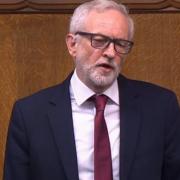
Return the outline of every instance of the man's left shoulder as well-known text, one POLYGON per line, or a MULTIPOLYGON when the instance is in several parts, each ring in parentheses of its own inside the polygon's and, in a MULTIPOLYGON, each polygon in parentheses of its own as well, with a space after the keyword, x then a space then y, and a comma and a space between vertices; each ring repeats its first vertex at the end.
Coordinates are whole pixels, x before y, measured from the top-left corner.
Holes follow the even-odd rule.
POLYGON ((176 94, 171 90, 166 87, 161 86, 154 83, 148 82, 143 81, 139 80, 130 79, 123 76, 120 76, 119 79, 119 81, 124 81, 124 83, 120 83, 125 85, 123 85, 128 91, 132 91, 134 93, 145 96, 146 97, 153 98, 157 97, 159 99, 161 97, 166 98, 170 97, 172 98, 176 98, 176 94))

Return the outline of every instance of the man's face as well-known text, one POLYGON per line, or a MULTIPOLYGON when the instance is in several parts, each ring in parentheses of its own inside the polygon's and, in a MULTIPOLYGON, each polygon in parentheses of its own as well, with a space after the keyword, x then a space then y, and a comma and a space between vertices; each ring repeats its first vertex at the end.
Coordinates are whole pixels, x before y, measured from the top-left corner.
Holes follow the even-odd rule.
MULTIPOLYGON (((90 38, 88 38, 82 35, 76 35, 69 34, 67 37, 67 44, 69 48, 70 53, 74 58, 77 74, 81 81, 87 85, 90 88, 96 92, 101 92, 108 88, 114 81, 117 77, 122 66, 125 55, 119 54, 115 51, 113 43, 110 43, 108 47, 104 49, 97 49, 91 46, 91 42, 90 38)), ((107 36, 111 38, 121 39, 128 40, 128 25, 126 17, 115 10, 109 10, 104 12, 100 12, 92 11, 88 16, 85 23, 84 28, 82 31, 85 32, 99 34, 107 36)))

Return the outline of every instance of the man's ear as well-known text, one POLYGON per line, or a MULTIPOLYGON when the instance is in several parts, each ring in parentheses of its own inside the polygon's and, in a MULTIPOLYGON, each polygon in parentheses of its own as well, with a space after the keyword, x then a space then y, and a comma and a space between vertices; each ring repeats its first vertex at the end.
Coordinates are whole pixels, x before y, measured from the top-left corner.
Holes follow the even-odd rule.
POLYGON ((66 35, 66 44, 69 52, 72 57, 75 57, 76 55, 76 42, 77 44, 74 34, 69 33, 69 34, 66 35))

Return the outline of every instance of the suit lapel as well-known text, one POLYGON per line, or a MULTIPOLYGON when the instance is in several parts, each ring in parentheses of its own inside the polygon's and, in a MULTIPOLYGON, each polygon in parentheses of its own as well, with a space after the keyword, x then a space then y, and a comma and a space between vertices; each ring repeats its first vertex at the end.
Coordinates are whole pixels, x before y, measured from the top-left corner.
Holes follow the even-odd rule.
POLYGON ((72 117, 71 104, 69 92, 69 86, 70 76, 69 79, 64 82, 57 91, 51 101, 51 109, 48 113, 50 124, 54 137, 56 143, 60 154, 60 158, 62 162, 68 180, 78 180, 78 171, 77 160, 75 144, 74 135, 73 124, 72 117))
POLYGON ((127 80, 123 77, 121 77, 119 81, 120 93, 120 179, 125 180, 129 179, 128 177, 131 173, 130 171, 133 164, 133 158, 134 160, 136 150, 137 142, 139 138, 138 137, 140 130, 141 121, 140 117, 139 100, 140 99, 138 94, 134 88, 135 87, 131 87, 131 85, 128 80, 127 80))

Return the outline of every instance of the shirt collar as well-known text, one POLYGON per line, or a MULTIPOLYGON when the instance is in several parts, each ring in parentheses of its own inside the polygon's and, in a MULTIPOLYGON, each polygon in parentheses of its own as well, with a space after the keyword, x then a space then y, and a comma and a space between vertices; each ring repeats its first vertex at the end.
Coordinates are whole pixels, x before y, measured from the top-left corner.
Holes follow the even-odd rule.
MULTIPOLYGON (((70 87, 71 98, 74 98, 76 102, 79 106, 82 104, 95 94, 95 93, 82 82, 77 75, 76 70, 76 68, 71 78, 70 87)), ((102 93, 107 96, 115 103, 119 105, 119 97, 118 84, 116 79, 111 86, 105 91, 102 93)))

